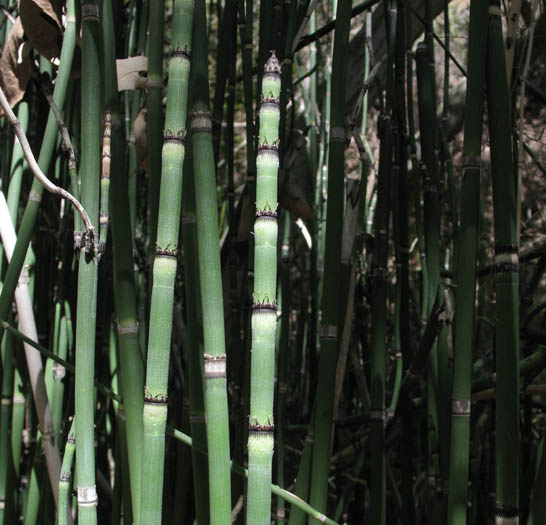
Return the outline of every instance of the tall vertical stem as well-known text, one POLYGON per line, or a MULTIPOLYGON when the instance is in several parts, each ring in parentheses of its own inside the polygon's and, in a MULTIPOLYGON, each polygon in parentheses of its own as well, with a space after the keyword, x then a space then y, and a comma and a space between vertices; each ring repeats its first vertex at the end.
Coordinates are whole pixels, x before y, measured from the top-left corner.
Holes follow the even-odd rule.
POLYGON ((174 4, 171 50, 168 68, 169 78, 162 159, 161 181, 158 222, 155 251, 148 346, 143 416, 143 458, 141 488, 141 524, 161 524, 164 473, 165 429, 167 414, 167 395, 174 294, 174 286, 177 264, 178 242, 181 211, 182 173, 185 148, 184 141, 186 133, 191 43, 193 16, 193 0, 176 0, 174 4))
POLYGON ((481 0, 472 0, 470 7, 468 56, 468 72, 464 134, 464 154, 463 177, 461 193, 461 222, 457 244, 457 287, 455 297, 455 329, 454 370, 451 415, 451 429, 449 474, 448 525, 465 525, 467 521, 468 476, 470 436, 470 414, 471 372, 473 344, 476 285, 476 267, 478 255, 480 181, 480 164, 484 95, 486 47, 487 39, 487 4, 481 0))
POLYGON ((313 458, 311 496, 311 505, 321 511, 325 511, 327 504, 327 485, 331 447, 331 436, 333 401, 338 347, 337 341, 338 327, 338 280, 340 260, 343 214, 344 172, 344 155, 346 134, 345 125, 345 93, 351 5, 351 0, 339 0, 337 7, 332 69, 331 114, 331 125, 329 141, 328 172, 328 189, 326 235, 325 244, 326 248, 322 300, 322 320, 317 392, 315 399, 315 440, 313 450, 313 458))
POLYGON ((496 370, 496 381, 499 386, 496 390, 496 523, 519 524, 519 327, 519 262, 516 227, 515 175, 512 154, 510 110, 510 99, 508 90, 501 17, 500 0, 490 0, 487 45, 486 85, 491 151, 491 165, 493 192, 496 266, 495 280, 496 288, 496 326, 495 330, 496 370))
POLYGON ((277 252, 277 192, 279 120, 280 116, 279 99, 281 84, 279 62, 274 53, 266 63, 262 80, 262 95, 260 111, 260 127, 257 160, 256 218, 254 226, 255 247, 254 260, 254 287, 252 313, 251 391, 248 446, 249 474, 247 497, 247 524, 270 524, 272 462, 274 435, 273 410, 275 363, 277 252))
MULTIPOLYGON (((96 507, 98 502, 95 483, 94 414, 94 370, 96 315, 96 303, 98 259, 95 254, 82 250, 79 259, 76 333, 76 359, 75 404, 76 423, 75 432, 78 448, 76 460, 78 497, 79 524, 93 524, 97 522, 96 507)), ((82 139, 81 152, 81 201, 94 224, 98 224, 99 206, 99 189, 101 150, 101 93, 100 38, 99 7, 97 3, 91 1, 82 4, 82 52, 81 135, 82 139)))
POLYGON ((127 448, 129 468, 132 513, 135 524, 140 525, 140 499, 142 460, 143 366, 138 340, 137 303, 134 270, 132 232, 131 227, 127 169, 121 133, 121 119, 115 65, 115 34, 110 0, 103 0, 103 24, 105 87, 105 105, 111 118, 111 139, 110 158, 112 175, 110 208, 112 237, 114 293, 117 333, 119 345, 119 368, 120 386, 123 398, 123 406, 119 408, 118 420, 125 416, 125 430, 119 433, 127 437, 126 442, 122 442, 122 446, 127 448))
POLYGON ((227 398, 224 320, 220 257, 218 242, 218 219, 214 157, 212 139, 212 123, 209 111, 208 54, 205 26, 205 0, 196 0, 196 25, 194 33, 192 81, 192 113, 191 118, 193 162, 195 182, 199 267, 199 274, 203 316, 204 350, 205 410, 207 425, 207 445, 209 460, 210 525, 231 524, 231 493, 228 407, 227 398))
POLYGON ((163 86, 162 82, 164 37, 164 0, 150 0, 149 7, 149 33, 147 46, 148 62, 147 124, 147 140, 149 173, 148 192, 148 234, 149 248, 148 252, 151 256, 154 252, 157 229, 159 200, 162 164, 161 166, 161 140, 163 113, 162 108, 163 86))

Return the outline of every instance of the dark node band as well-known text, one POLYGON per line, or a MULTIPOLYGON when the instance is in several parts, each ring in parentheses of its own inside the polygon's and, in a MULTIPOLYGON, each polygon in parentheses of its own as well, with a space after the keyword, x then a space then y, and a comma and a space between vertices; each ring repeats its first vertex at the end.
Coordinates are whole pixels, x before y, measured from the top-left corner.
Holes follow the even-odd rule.
POLYGON ((269 96, 263 96, 262 94, 260 109, 279 110, 280 103, 280 99, 279 97, 269 96))
POLYGON ((176 48, 172 50, 171 51, 170 58, 178 57, 187 58, 185 59, 190 60, 191 55, 187 48, 181 49, 183 48, 176 48))
POLYGON ((496 503, 495 508, 495 512, 496 516, 506 518, 514 518, 519 516, 519 509, 517 506, 507 505, 503 505, 496 503))
POLYGON ((170 257, 176 258, 177 254, 177 250, 176 249, 172 250, 166 249, 168 248, 163 249, 159 247, 156 247, 155 255, 157 256, 170 257))
POLYGON ((270 302, 266 300, 263 301, 265 302, 258 302, 253 304, 252 306, 252 310, 258 312, 261 310, 267 311, 271 311, 276 312, 277 310, 277 303, 275 302, 270 302))
POLYGON ((261 210, 257 208, 255 214, 255 215, 257 219, 259 218, 268 220, 272 219, 276 220, 277 218, 277 212, 276 210, 272 210, 268 208, 264 209, 261 210))
POLYGON ((164 143, 170 143, 179 144, 183 145, 185 141, 185 132, 180 132, 177 134, 168 131, 164 133, 164 143))
POLYGON ((273 424, 263 425, 258 424, 260 423, 253 422, 249 422, 249 431, 255 433, 259 434, 264 433, 272 433, 274 430, 274 426, 273 424))
POLYGON ((258 145, 258 154, 263 151, 268 151, 278 153, 278 140, 275 140, 273 143, 269 144, 268 141, 258 145))
POLYGON ((166 405, 167 403, 167 396, 151 396, 145 395, 144 398, 144 404, 162 405, 166 405))

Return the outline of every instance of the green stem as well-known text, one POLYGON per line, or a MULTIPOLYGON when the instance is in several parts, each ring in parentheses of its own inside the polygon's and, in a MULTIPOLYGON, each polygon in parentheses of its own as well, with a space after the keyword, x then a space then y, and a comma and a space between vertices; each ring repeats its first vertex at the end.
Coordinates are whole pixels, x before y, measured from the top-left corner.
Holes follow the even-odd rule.
POLYGON ((152 256, 154 252, 158 220, 158 211, 160 195, 160 185, 162 169, 162 154, 161 149, 163 112, 162 108, 163 88, 163 81, 162 72, 163 68, 164 28, 164 0, 157 0, 149 2, 149 33, 147 45, 148 68, 147 119, 147 144, 149 175, 148 182, 148 234, 149 248, 148 253, 152 256))
POLYGON ((218 229, 218 207, 216 195, 216 179, 212 138, 212 124, 209 109, 208 54, 205 24, 205 0, 198 0, 196 4, 198 16, 194 33, 193 50, 192 88, 193 94, 191 124, 193 161, 195 184, 200 286, 203 318, 204 353, 205 409, 207 425, 207 444, 209 460, 210 524, 217 525, 231 523, 231 497, 228 402, 227 397, 224 317, 218 229))
POLYGON ((346 132, 345 127, 345 97, 347 66, 346 56, 348 51, 351 5, 351 0, 340 0, 337 7, 332 69, 331 110, 331 127, 329 136, 328 159, 328 191, 326 233, 325 242, 326 247, 322 299, 322 320, 317 391, 315 399, 315 440, 313 450, 313 460, 310 504, 321 511, 325 511, 327 507, 327 483, 329 472, 333 402, 338 345, 338 280, 340 260, 342 229, 344 178, 340 176, 344 171, 344 156, 346 132))
POLYGON ((276 303, 277 259, 277 189, 279 120, 280 116, 279 99, 281 84, 279 62, 274 53, 265 65, 262 83, 262 101, 260 109, 260 130, 258 144, 257 168, 256 217, 254 228, 255 253, 254 258, 254 287, 252 313, 251 390, 248 449, 249 463, 249 476, 247 496, 247 523, 270 524, 271 493, 270 488, 274 437, 273 408, 275 364, 276 303))
POLYGON ((457 264, 457 287, 455 297, 455 310, 454 367, 451 415, 451 438, 449 466, 448 525, 465 525, 467 521, 468 473, 470 438, 470 408, 472 356, 473 352, 476 284, 476 269, 478 253, 480 181, 480 163, 485 77, 486 28, 487 4, 480 0, 472 0, 470 7, 468 58, 468 73, 464 136, 464 153, 463 178, 461 192, 461 225, 457 242, 457 251, 459 258, 457 264))
POLYGON ((175 277, 176 273, 179 229, 181 211, 182 173, 185 146, 186 122, 188 99, 190 57, 193 15, 193 0, 176 0, 174 5, 171 53, 168 66, 169 80, 162 159, 161 186, 159 202, 159 212, 153 271, 153 283, 151 304, 143 416, 143 458, 141 488, 141 522, 147 524, 161 524, 164 476, 165 430, 167 415, 167 394, 172 325, 175 277))
POLYGON ((512 155, 510 100, 507 84, 500 5, 499 0, 489 0, 489 23, 487 37, 486 87, 491 149, 491 166, 493 193, 496 266, 495 280, 496 288, 496 324, 495 333, 497 383, 503 386, 497 391, 496 406, 496 502, 495 513, 497 521, 510 520, 518 524, 519 508, 519 452, 519 394, 519 307, 518 278, 519 264, 516 217, 515 176, 512 155))
MULTIPOLYGON (((75 406, 76 424, 75 433, 78 444, 78 453, 76 459, 77 470, 78 508, 79 523, 84 525, 97 523, 96 508, 98 501, 95 485, 94 402, 93 390, 96 320, 96 307, 98 267, 98 258, 82 250, 79 261, 76 329, 76 361, 75 406)), ((98 224, 99 206, 99 191, 101 144, 101 86, 99 5, 93 1, 82 4, 82 107, 81 134, 82 138, 81 153, 81 199, 94 224, 98 224)))

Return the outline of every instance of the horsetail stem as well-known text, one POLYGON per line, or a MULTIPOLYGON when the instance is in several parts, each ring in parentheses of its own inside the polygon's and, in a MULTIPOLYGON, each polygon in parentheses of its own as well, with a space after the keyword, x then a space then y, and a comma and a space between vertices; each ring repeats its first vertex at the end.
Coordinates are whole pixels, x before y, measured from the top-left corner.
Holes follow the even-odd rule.
POLYGON ((161 524, 164 470, 165 430, 167 415, 167 394, 174 294, 174 284, 177 266, 178 240, 181 211, 182 171, 185 148, 186 120, 188 100, 191 40, 193 16, 193 0, 176 0, 174 6, 171 51, 168 68, 169 78, 164 136, 162 154, 162 163, 158 221, 153 272, 153 282, 150 313, 150 323, 143 416, 143 458, 141 488, 141 522, 147 524, 161 524))
POLYGON ((247 524, 268 524, 270 520, 272 462, 274 437, 273 408, 275 365, 276 301, 277 275, 277 176, 279 164, 278 145, 280 111, 279 107, 281 82, 279 62, 274 52, 265 64, 262 86, 260 113, 260 125, 257 156, 256 217, 254 228, 254 288, 251 321, 252 330, 250 406, 248 452, 248 462, 249 476, 247 496, 247 524))

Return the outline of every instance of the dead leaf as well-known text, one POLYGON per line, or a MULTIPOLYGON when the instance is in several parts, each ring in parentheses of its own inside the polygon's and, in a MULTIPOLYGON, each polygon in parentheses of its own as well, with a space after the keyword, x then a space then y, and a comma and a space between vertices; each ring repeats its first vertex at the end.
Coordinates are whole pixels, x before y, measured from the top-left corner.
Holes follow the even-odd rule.
POLYGON ((19 0, 19 11, 25 33, 31 45, 43 56, 50 60, 60 57, 60 49, 62 38, 62 4, 61 0, 19 0))
MULTIPOLYGON (((28 46, 25 42, 23 26, 19 17, 10 30, 3 48, 0 63, 0 80, 2 84, 2 88, 11 107, 14 107, 22 98, 31 75, 31 63, 28 46)), ((0 115, 4 114, 0 107, 0 115)))
POLYGON ((147 57, 143 56, 136 56, 117 60, 116 61, 118 86, 118 91, 128 90, 132 90, 143 87, 146 82, 146 78, 141 76, 139 72, 147 71, 147 57))

